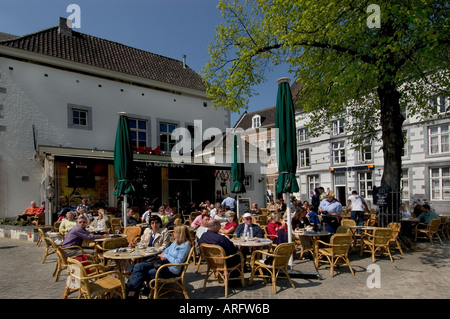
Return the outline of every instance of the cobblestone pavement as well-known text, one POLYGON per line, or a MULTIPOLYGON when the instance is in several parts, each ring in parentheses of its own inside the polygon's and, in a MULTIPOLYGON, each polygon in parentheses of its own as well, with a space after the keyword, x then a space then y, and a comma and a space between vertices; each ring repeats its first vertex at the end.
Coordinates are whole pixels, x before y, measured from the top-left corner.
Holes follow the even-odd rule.
MULTIPOLYGON (((450 240, 446 240, 442 246, 436 240, 434 245, 424 241, 418 242, 414 250, 405 251, 404 257, 397 251, 393 252, 394 262, 390 262, 389 257, 377 258, 373 264, 369 253, 360 258, 359 253, 353 253, 349 256, 356 276, 351 275, 348 267, 342 266, 336 270, 335 277, 330 277, 330 271, 328 265, 323 265, 318 269, 322 279, 293 278, 295 289, 290 286, 287 280, 281 279, 277 281, 277 294, 273 294, 271 284, 266 284, 260 279, 255 279, 253 285, 243 288, 239 284, 230 287, 228 300, 242 299, 355 299, 401 299, 405 298, 420 299, 450 299, 450 240), (372 280, 375 274, 368 271, 373 265, 379 266, 381 288, 368 288, 377 281, 372 280)), ((0 299, 61 299, 67 277, 64 272, 57 283, 52 275, 56 262, 56 254, 48 256, 46 262, 42 264, 42 259, 45 248, 43 243, 39 248, 35 243, 0 237, 0 299)), ((224 286, 215 282, 207 284, 206 291, 202 293, 206 267, 202 264, 197 274, 192 263, 186 275, 186 286, 191 299, 224 299, 224 286)), ((316 271, 311 260, 295 260, 294 270, 310 273, 316 271)), ((181 295, 168 295, 169 298, 180 299, 181 295)), ((250 273, 245 273, 246 283, 248 284, 250 273)), ((69 299, 75 299, 77 294, 72 294, 69 299)))

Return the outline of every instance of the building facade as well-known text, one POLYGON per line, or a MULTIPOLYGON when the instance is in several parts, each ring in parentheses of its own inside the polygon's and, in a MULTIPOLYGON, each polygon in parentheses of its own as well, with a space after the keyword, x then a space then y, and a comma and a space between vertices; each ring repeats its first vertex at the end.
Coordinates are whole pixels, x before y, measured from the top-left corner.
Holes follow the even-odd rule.
POLYGON ((176 128, 184 128, 201 140, 204 131, 211 127, 224 131, 230 127, 230 112, 222 108, 212 108, 212 103, 206 96, 203 79, 183 62, 78 32, 67 27, 66 20, 61 18, 58 26, 21 37, 0 34, 0 218, 14 216, 29 206, 30 201, 44 202, 53 214, 64 206, 76 206, 82 198, 88 198, 90 204, 117 207, 119 199, 113 195, 115 180, 113 153, 119 111, 128 115, 134 151, 136 195, 131 197, 131 205, 141 207, 169 202, 173 207, 177 199, 180 204, 207 200, 214 201, 220 188, 220 172, 229 172, 231 165, 189 161, 180 163, 173 160, 172 148, 178 142, 170 137, 176 128))

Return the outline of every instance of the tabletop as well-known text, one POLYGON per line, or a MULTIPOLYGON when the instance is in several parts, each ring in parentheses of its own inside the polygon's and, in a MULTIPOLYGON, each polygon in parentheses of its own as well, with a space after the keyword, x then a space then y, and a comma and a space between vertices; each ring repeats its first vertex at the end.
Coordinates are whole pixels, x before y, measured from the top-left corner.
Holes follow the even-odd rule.
POLYGON ((419 222, 419 219, 417 218, 402 218, 401 221, 404 222, 419 222))
POLYGON ((104 252, 103 255, 104 258, 122 260, 132 260, 151 256, 159 254, 159 252, 153 249, 149 250, 151 249, 139 250, 137 253, 135 248, 121 248, 117 249, 114 249, 104 252))
POLYGON ((104 241, 107 239, 116 238, 126 238, 127 236, 128 235, 120 234, 110 234, 109 237, 103 238, 98 238, 93 241, 95 241, 99 242, 104 241))
POLYGON ((242 238, 231 238, 230 240, 232 241, 234 245, 238 246, 249 247, 255 247, 270 246, 273 242, 273 241, 267 238, 254 238, 249 240, 245 240, 242 238))
POLYGON ((327 231, 321 231, 317 232, 313 231, 294 231, 293 233, 297 235, 312 236, 312 237, 319 236, 327 236, 333 234, 327 231))
POLYGON ((342 226, 350 229, 365 230, 373 230, 377 228, 378 227, 370 226, 342 226))

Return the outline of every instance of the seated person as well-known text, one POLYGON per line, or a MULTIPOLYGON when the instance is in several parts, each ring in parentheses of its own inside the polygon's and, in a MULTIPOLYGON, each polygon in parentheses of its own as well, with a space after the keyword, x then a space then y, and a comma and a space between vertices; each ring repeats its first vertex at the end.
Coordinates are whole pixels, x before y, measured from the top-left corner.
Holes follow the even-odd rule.
POLYGON ((90 205, 87 204, 87 199, 82 199, 80 204, 77 206, 76 210, 77 214, 78 212, 79 214, 82 209, 84 210, 88 213, 89 213, 91 209, 90 205))
POLYGON ((402 202, 400 211, 401 213, 401 218, 412 218, 412 216, 408 209, 406 207, 405 203, 403 203, 402 202))
POLYGON ((135 225, 139 224, 139 220, 136 217, 132 208, 129 208, 127 211, 126 216, 127 220, 127 226, 137 226, 135 225))
POLYGON ((242 237, 247 233, 249 234, 248 238, 255 238, 253 237, 262 238, 264 237, 264 231, 259 225, 255 224, 252 223, 252 218, 251 214, 247 212, 243 216, 243 223, 239 224, 234 232, 237 236, 238 237, 242 237))
POLYGON ((320 220, 318 215, 316 212, 316 207, 315 207, 312 205, 310 205, 309 208, 310 212, 307 215, 307 217, 309 221, 310 225, 316 225, 317 229, 321 228, 320 227, 320 220))
POLYGON ((225 212, 225 208, 223 207, 222 206, 220 202, 216 202, 214 208, 210 210, 210 217, 213 218, 214 218, 214 216, 218 213, 219 209, 223 208, 224 210, 225 212))
POLYGON ((151 208, 148 208, 144 213, 141 218, 142 223, 149 223, 149 218, 152 214, 151 208))
POLYGON ((195 228, 195 229, 201 226, 202 220, 204 215, 208 215, 210 218, 210 214, 208 210, 206 209, 202 209, 201 212, 201 214, 196 217, 191 224, 190 227, 195 228))
POLYGON ((419 219, 419 223, 422 223, 422 225, 420 224, 417 226, 420 228, 426 228, 429 223, 434 219, 440 219, 439 215, 436 214, 433 209, 432 210, 428 204, 426 204, 422 206, 422 213, 418 216, 416 217, 419 219))
POLYGON ((228 219, 226 215, 225 214, 225 210, 222 208, 220 208, 214 216, 215 217, 209 217, 212 219, 217 220, 222 224, 220 225, 225 225, 227 223, 228 219))
POLYGON ((220 229, 220 233, 226 235, 232 235, 238 225, 237 216, 234 212, 230 211, 229 210, 226 214, 228 217, 228 222, 220 229))
POLYGON ((208 230, 207 225, 208 221, 209 223, 210 217, 209 213, 207 210, 203 210, 205 211, 200 215, 199 216, 201 217, 201 221, 200 226, 196 228, 196 238, 201 238, 202 235, 208 230))
MULTIPOLYGON (((127 298, 137 299, 139 296, 139 292, 144 281, 150 281, 155 278, 158 268, 164 264, 171 263, 181 263, 185 262, 189 254, 191 247, 189 232, 186 226, 182 225, 177 225, 174 229, 174 242, 160 254, 144 262, 137 263, 134 267, 128 282, 128 291, 127 298)), ((183 266, 170 266, 163 268, 159 275, 163 278, 169 278, 179 276, 182 270, 183 266)))
POLYGON ((280 198, 278 201, 278 203, 276 205, 277 212, 285 212, 287 208, 287 206, 285 202, 284 203, 284 199, 280 198))
POLYGON ((81 216, 85 216, 87 218, 88 224, 86 225, 88 225, 93 221, 93 217, 90 213, 86 213, 88 212, 83 208, 80 208, 80 209, 76 211, 78 215, 77 217, 83 215, 81 216))
MULTIPOLYGON (((207 224, 208 229, 201 237, 198 241, 198 245, 204 244, 208 244, 219 245, 224 249, 226 256, 232 255, 238 252, 237 248, 230 240, 227 236, 224 236, 219 233, 221 226, 219 220, 211 219, 207 224)), ((227 260, 227 266, 230 267, 234 266, 240 263, 240 257, 241 256, 237 255, 227 260)))
POLYGON ((162 227, 166 227, 167 228, 170 223, 170 219, 169 215, 165 214, 164 206, 160 206, 158 210, 158 215, 160 218, 162 222, 162 227))
POLYGON ((302 229, 310 225, 310 222, 307 216, 307 212, 305 208, 301 207, 295 212, 295 213, 292 219, 292 229, 294 230, 298 229, 302 229))
POLYGON ((31 206, 25 209, 24 213, 22 215, 18 215, 17 221, 22 219, 27 220, 29 216, 30 217, 38 215, 42 210, 42 208, 37 206, 36 202, 34 201, 33 200, 30 204, 31 206))
POLYGON ((111 226, 111 224, 109 218, 106 214, 105 210, 103 209, 99 209, 98 212, 98 216, 94 217, 94 219, 90 225, 89 226, 88 230, 91 232, 102 232, 106 233, 111 226))
POLYGON ((283 243, 288 242, 288 238, 287 234, 288 228, 286 223, 284 219, 281 219, 281 213, 277 212, 273 212, 269 218, 269 220, 266 229, 267 233, 273 236, 267 236, 272 240, 274 244, 279 244, 283 243))
POLYGON ((71 211, 70 211, 68 212, 67 212, 64 221, 63 219, 59 227, 59 233, 64 236, 68 233, 69 230, 73 228, 76 224, 75 217, 75 213, 71 211))
POLYGON ((342 204, 338 202, 335 198, 335 193, 330 191, 326 193, 326 198, 322 200, 319 207, 319 211, 322 215, 322 220, 325 224, 325 230, 332 233, 336 233, 336 229, 340 224, 339 220, 342 212, 342 204))
MULTIPOLYGON (((79 215, 76 224, 73 228, 68 231, 62 244, 62 248, 73 246, 81 246, 84 240, 93 240, 101 238, 109 238, 109 234, 97 235, 92 234, 85 229, 87 225, 88 221, 87 217, 83 215, 79 215)), ((66 249, 65 251, 68 257, 76 256, 80 253, 78 249, 74 248, 75 249, 66 249)))
MULTIPOLYGON (((248 212, 243 215, 243 223, 239 224, 234 232, 234 233, 238 238, 240 237, 244 237, 246 233, 248 238, 264 238, 264 231, 259 225, 255 224, 252 223, 252 218, 251 214, 248 212)), ((243 255, 245 260, 250 251, 249 247, 243 247, 241 251, 243 255)))
POLYGON ((252 206, 251 210, 250 211, 251 214, 254 215, 258 216, 262 214, 262 212, 258 207, 257 203, 253 203, 252 206))
MULTIPOLYGON (((153 247, 159 252, 161 252, 171 245, 170 239, 170 235, 168 229, 162 227, 162 221, 160 217, 156 215, 149 217, 150 227, 146 228, 137 245, 144 245, 149 247, 153 247)), ((134 244, 130 242, 130 246, 134 246, 134 244)))
POLYGON ((277 206, 274 201, 275 200, 271 199, 269 204, 267 206, 268 211, 270 212, 277 211, 277 206))

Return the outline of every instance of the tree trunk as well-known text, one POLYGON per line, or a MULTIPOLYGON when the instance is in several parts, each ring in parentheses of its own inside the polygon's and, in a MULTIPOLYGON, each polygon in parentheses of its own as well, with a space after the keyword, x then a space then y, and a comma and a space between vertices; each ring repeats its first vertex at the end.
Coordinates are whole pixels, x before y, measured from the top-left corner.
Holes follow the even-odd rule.
POLYGON ((384 168, 381 185, 389 187, 394 192, 400 191, 400 184, 402 168, 402 159, 401 159, 404 143, 402 131, 402 123, 405 120, 401 113, 400 102, 400 94, 393 83, 383 83, 377 90, 380 102, 382 135, 383 147, 382 145, 384 160, 384 168))

